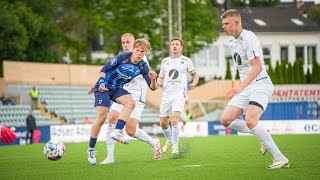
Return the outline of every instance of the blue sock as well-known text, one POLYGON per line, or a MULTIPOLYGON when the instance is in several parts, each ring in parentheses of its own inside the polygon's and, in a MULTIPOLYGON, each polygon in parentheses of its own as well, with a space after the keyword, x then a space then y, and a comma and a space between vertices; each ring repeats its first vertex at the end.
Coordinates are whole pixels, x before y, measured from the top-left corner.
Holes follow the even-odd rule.
POLYGON ((120 119, 119 119, 116 125, 115 129, 122 130, 123 130, 124 127, 126 123, 124 120, 120 119))
POLYGON ((97 139, 98 138, 94 138, 90 137, 89 146, 91 148, 95 148, 96 143, 97 139))

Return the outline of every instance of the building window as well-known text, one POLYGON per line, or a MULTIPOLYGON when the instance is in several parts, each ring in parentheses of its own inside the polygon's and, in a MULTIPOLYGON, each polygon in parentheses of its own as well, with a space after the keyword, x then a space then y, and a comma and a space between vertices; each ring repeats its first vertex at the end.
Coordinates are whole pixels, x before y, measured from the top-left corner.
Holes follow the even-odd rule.
POLYGON ((208 65, 211 66, 219 66, 218 53, 218 46, 212 46, 208 51, 208 65))
POLYGON ((284 61, 288 62, 288 47, 281 47, 281 61, 284 61))
POLYGON ((197 66, 206 67, 214 66, 218 66, 219 65, 218 54, 218 46, 213 46, 207 49, 202 50, 198 53, 195 56, 195 61, 197 66))
POLYGON ((265 47, 261 50, 263 50, 263 53, 264 61, 266 65, 270 65, 270 58, 271 60, 270 52, 270 48, 266 47, 265 47))
POLYGON ((299 59, 304 60, 304 47, 296 47, 296 60, 299 59))
POLYGON ((312 62, 315 58, 316 60, 316 47, 314 46, 308 46, 307 52, 308 54, 307 53, 308 57, 307 56, 308 60, 308 64, 312 64, 312 62))

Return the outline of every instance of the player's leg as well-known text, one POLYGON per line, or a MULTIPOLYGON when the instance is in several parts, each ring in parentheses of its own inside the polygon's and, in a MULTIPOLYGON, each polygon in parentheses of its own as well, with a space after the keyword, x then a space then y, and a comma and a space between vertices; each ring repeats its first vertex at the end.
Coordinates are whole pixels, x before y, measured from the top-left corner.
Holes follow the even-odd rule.
POLYGON ((145 131, 139 128, 137 128, 137 126, 139 122, 137 119, 131 118, 127 121, 126 126, 126 131, 129 136, 134 137, 141 141, 148 143, 151 147, 154 153, 154 158, 157 160, 161 158, 162 153, 160 147, 160 140, 151 138, 145 131))
POLYGON ((281 153, 271 136, 269 132, 262 126, 258 124, 258 122, 260 118, 267 106, 269 97, 272 95, 273 90, 273 86, 270 80, 267 79, 265 82, 258 82, 253 88, 253 92, 255 92, 251 94, 249 98, 249 105, 246 114, 246 122, 247 126, 251 129, 253 134, 258 138, 265 148, 269 150, 270 151, 272 155, 274 160, 273 164, 268 167, 270 169, 280 168, 284 168, 289 167, 289 162, 287 158, 281 153))
MULTIPOLYGON (((128 144, 130 143, 128 139, 122 134, 123 129, 126 124, 126 122, 129 118, 135 106, 135 102, 132 97, 126 90, 122 89, 121 90, 122 92, 126 92, 127 94, 119 96, 115 99, 117 103, 121 104, 124 106, 119 116, 119 119, 116 125, 114 132, 111 133, 111 137, 115 140, 120 142, 124 144, 128 144)), ((119 93, 122 94, 124 93, 119 93)))
POLYGON ((171 121, 172 129, 172 144, 173 142, 172 150, 172 154, 178 154, 179 152, 179 132, 180 134, 179 121, 181 116, 181 112, 184 112, 184 108, 185 102, 186 100, 184 96, 182 96, 174 99, 172 103, 171 121))
POLYGON ((95 92, 95 103, 97 118, 97 120, 93 123, 91 131, 91 135, 89 143, 88 154, 88 160, 90 164, 94 165, 96 164, 95 151, 94 149, 96 144, 97 138, 99 134, 101 127, 104 123, 107 117, 108 109, 108 108, 110 104, 110 100, 109 96, 107 92, 95 92))
POLYGON ((169 118, 171 111, 171 100, 170 100, 163 98, 160 107, 160 124, 163 133, 166 138, 166 142, 162 149, 162 152, 166 152, 172 145, 172 130, 169 124, 169 118))
POLYGON ((116 103, 113 103, 110 109, 111 109, 111 112, 109 114, 109 122, 107 126, 106 133, 106 144, 108 152, 108 154, 105 160, 100 163, 101 164, 107 164, 114 163, 114 154, 115 140, 112 139, 110 134, 114 131, 116 124, 119 118, 120 111, 122 110, 123 106, 116 103))
POLYGON ((263 112, 263 110, 259 107, 255 105, 249 105, 246 115, 246 122, 248 126, 252 131, 253 133, 261 142, 271 153, 276 164, 274 164, 268 167, 269 168, 271 169, 276 168, 280 168, 289 166, 289 162, 288 160, 280 151, 273 140, 269 132, 262 126, 258 124, 258 121, 261 116, 263 112))
POLYGON ((179 132, 180 130, 178 124, 179 126, 179 122, 180 114, 182 114, 178 111, 173 111, 172 114, 171 118, 172 130, 172 145, 173 143, 172 150, 172 154, 178 154, 179 152, 179 132))
POLYGON ((221 122, 225 127, 244 133, 251 133, 251 131, 247 126, 244 120, 240 119, 239 116, 241 116, 243 114, 243 110, 245 110, 247 108, 249 99, 249 91, 245 90, 242 91, 242 92, 231 99, 224 110, 221 117, 221 122))

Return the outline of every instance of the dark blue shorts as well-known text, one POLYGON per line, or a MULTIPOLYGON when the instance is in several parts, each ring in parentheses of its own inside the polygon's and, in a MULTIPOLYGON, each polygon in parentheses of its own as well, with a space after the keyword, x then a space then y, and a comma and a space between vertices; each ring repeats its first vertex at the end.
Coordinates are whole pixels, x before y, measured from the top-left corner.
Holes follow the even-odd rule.
POLYGON ((131 94, 128 91, 122 88, 116 88, 114 89, 109 89, 108 91, 102 92, 98 91, 94 92, 95 98, 95 103, 94 105, 95 107, 98 106, 110 107, 111 106, 110 101, 111 100, 115 102, 116 102, 115 99, 121 96, 128 94, 131 94))

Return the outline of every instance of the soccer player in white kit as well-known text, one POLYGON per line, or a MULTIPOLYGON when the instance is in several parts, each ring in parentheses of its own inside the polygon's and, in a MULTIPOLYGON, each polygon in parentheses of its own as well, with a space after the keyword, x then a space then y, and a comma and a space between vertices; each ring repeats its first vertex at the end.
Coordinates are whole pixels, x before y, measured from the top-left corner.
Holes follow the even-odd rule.
MULTIPOLYGON (((147 88, 147 84, 141 74, 132 80, 128 83, 124 85, 124 89, 126 89, 132 96, 136 104, 134 109, 131 114, 129 119, 126 124, 126 131, 129 136, 134 137, 141 141, 147 142, 151 147, 153 151, 155 159, 160 159, 162 154, 160 147, 160 140, 156 138, 156 139, 151 138, 145 131, 139 128, 137 129, 138 124, 143 110, 145 105, 145 99, 147 88)), ((106 137, 106 143, 108 151, 108 154, 105 160, 99 164, 107 164, 114 163, 114 151, 115 141, 111 138, 110 134, 114 131, 116 125, 119 118, 120 113, 124 106, 117 103, 115 101, 110 108, 110 118, 109 122, 107 126, 106 137)), ((124 52, 133 52, 133 45, 135 41, 134 35, 130 33, 126 33, 121 36, 121 41, 122 47, 124 52)), ((142 59, 148 63, 146 55, 142 59)))
MULTIPOLYGON (((276 145, 268 131, 262 126, 258 122, 260 118, 267 106, 269 97, 272 96, 273 90, 273 84, 265 69, 262 50, 259 40, 253 32, 246 30, 242 28, 240 13, 237 10, 231 9, 224 12, 221 16, 224 33, 232 36, 229 41, 229 47, 232 53, 232 57, 238 69, 240 77, 240 84, 236 87, 227 92, 227 96, 232 96, 232 98, 227 105, 221 117, 221 123, 226 127, 245 133, 251 133, 257 137, 265 148, 270 151, 274 159, 272 164, 266 168, 270 169, 283 168, 289 168, 289 161, 280 151, 276 145), (245 112, 245 121, 237 118, 245 112)), ((262 152, 263 155, 266 152, 262 152)))
POLYGON ((162 100, 160 108, 160 125, 165 136, 167 141, 162 150, 165 153, 168 149, 168 148, 172 146, 172 154, 178 154, 179 152, 178 141, 179 143, 179 129, 178 125, 181 114, 184 113, 184 107, 186 99, 186 91, 187 77, 188 73, 193 77, 193 81, 189 86, 192 91, 197 84, 199 80, 196 70, 192 62, 189 58, 182 55, 183 45, 183 40, 179 38, 175 37, 171 39, 170 50, 170 56, 162 60, 159 76, 157 82, 160 86, 163 82, 163 93, 162 100), (171 115, 171 123, 172 129, 169 125, 169 118, 171 115))

